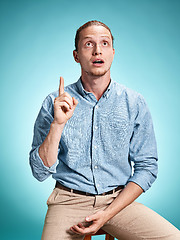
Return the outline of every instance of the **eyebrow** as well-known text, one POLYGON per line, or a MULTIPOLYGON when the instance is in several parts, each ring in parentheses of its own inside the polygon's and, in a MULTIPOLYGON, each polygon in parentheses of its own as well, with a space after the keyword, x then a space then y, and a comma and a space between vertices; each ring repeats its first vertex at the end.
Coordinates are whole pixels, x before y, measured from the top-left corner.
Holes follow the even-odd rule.
MULTIPOLYGON (((94 37, 90 36, 87 36, 85 37, 81 40, 88 39, 92 39, 94 37)), ((108 35, 105 35, 101 36, 101 38, 105 37, 111 39, 108 35)))

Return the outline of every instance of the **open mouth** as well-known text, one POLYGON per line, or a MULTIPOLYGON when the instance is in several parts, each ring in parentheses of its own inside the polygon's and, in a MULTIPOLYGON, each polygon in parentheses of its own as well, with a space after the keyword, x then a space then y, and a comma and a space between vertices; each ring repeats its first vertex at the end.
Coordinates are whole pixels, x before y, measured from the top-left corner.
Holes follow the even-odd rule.
POLYGON ((96 59, 98 60, 94 60, 93 63, 92 61, 93 65, 98 66, 100 66, 105 62, 101 59, 96 59))

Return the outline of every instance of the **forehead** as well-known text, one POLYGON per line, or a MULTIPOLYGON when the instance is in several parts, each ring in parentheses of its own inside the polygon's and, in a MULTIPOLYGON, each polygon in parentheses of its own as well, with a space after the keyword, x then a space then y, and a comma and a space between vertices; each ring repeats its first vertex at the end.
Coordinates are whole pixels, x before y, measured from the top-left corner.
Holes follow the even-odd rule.
POLYGON ((80 40, 81 40, 85 39, 89 37, 90 38, 103 37, 107 37, 111 38, 111 35, 108 29, 102 26, 92 25, 94 26, 90 26, 84 29, 80 32, 80 40))

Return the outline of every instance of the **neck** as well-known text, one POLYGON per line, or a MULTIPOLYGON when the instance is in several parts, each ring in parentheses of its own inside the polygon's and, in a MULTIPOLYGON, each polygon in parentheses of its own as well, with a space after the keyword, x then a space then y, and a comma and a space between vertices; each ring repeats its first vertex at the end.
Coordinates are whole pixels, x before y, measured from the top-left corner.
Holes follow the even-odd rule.
POLYGON ((81 78, 83 86, 86 91, 91 92, 95 95, 96 99, 99 100, 107 88, 110 82, 110 71, 108 71, 105 75, 101 76, 93 76, 86 74, 82 74, 81 78))

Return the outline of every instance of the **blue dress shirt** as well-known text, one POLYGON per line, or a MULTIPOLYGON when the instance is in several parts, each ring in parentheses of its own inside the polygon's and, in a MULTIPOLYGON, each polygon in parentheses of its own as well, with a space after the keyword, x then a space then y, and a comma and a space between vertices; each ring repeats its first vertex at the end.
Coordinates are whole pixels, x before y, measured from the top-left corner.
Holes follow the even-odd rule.
POLYGON ((34 177, 41 181, 52 175, 53 178, 66 187, 94 194, 100 194, 111 190, 120 185, 125 185, 129 182, 136 182, 145 192, 152 184, 157 176, 157 151, 152 119, 150 113, 143 97, 138 93, 112 80, 103 95, 98 101, 92 93, 85 91, 80 78, 77 82, 65 87, 65 91, 78 100, 78 104, 72 116, 66 124, 63 130, 59 145, 58 158, 55 164, 49 168, 44 165, 38 153, 39 146, 42 144, 48 133, 53 119, 54 112, 53 108, 54 100, 58 95, 58 91, 49 94, 44 101, 35 123, 32 147, 30 154, 30 164, 34 177))

